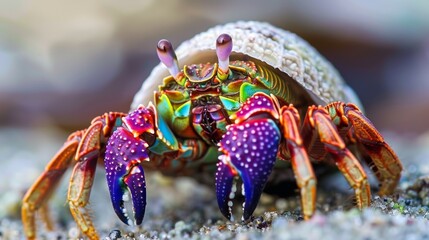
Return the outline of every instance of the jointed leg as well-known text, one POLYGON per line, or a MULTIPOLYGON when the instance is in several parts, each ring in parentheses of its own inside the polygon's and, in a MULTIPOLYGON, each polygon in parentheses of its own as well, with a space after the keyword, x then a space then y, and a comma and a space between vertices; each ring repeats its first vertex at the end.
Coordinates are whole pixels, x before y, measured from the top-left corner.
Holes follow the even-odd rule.
MULTIPOLYGON (((314 130, 316 131, 318 139, 323 144, 325 149, 334 159, 337 166, 355 191, 356 198, 358 207, 361 208, 369 206, 371 198, 370 191, 370 187, 365 173, 361 165, 354 155, 347 149, 345 144, 338 132, 330 117, 325 109, 321 107, 311 106, 308 110, 304 123, 303 130, 303 135, 310 136, 314 134, 314 130)), ((311 146, 307 146, 307 149, 311 150, 311 146)))
POLYGON ((402 169, 402 165, 397 156, 368 118, 365 117, 358 108, 358 107, 352 104, 346 104, 339 102, 330 104, 326 107, 331 114, 331 119, 337 119, 337 127, 340 129, 346 129, 350 128, 348 137, 353 141, 356 141, 362 145, 371 159, 375 167, 375 173, 381 185, 379 192, 380 195, 392 194, 400 178, 402 169))
POLYGON ((52 159, 36 182, 27 192, 23 199, 22 212, 22 220, 26 236, 30 239, 35 239, 36 235, 35 214, 39 209, 42 213, 42 219, 46 224, 50 231, 52 228, 52 223, 48 215, 47 203, 51 195, 55 190, 64 173, 71 164, 80 140, 82 133, 83 132, 79 131, 70 135, 70 136, 63 146, 52 159))
POLYGON ((309 219, 313 214, 315 210, 316 194, 316 187, 317 181, 307 153, 304 146, 299 127, 300 120, 298 112, 292 105, 282 107, 281 111, 280 123, 283 129, 283 133, 291 159, 292 166, 297 183, 301 193, 301 202, 304 219, 309 219))
POLYGON ((83 233, 91 239, 98 239, 98 236, 96 232, 86 206, 88 202, 93 181, 97 161, 97 157, 84 161, 77 162, 77 163, 73 171, 69 188, 68 197, 69 207, 73 217, 79 227, 83 233))
POLYGON ((25 234, 28 239, 36 239, 36 230, 35 215, 38 209, 41 213, 42 220, 46 223, 48 229, 52 230, 52 223, 48 214, 48 202, 51 195, 55 190, 63 175, 68 168, 74 164, 75 166, 69 187, 69 194, 68 199, 71 211, 76 222, 83 232, 93 239, 98 238, 84 207, 88 201, 91 187, 98 157, 100 153, 101 141, 109 136, 112 130, 119 121, 118 120, 126 114, 111 112, 95 118, 88 129, 71 134, 63 146, 52 159, 36 182, 27 192, 23 199, 22 214, 22 218, 25 234))
POLYGON ((78 158, 71 177, 68 192, 68 201, 70 210, 75 221, 83 233, 91 239, 97 239, 99 238, 94 227, 86 206, 89 200, 91 190, 100 150, 100 136, 102 129, 102 123, 98 122, 89 127, 82 138, 76 156, 78 158))

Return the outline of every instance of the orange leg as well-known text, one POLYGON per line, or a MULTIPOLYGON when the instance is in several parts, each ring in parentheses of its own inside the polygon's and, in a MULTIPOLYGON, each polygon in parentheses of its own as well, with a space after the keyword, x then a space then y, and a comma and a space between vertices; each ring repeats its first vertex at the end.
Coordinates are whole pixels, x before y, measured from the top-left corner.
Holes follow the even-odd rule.
MULTIPOLYGON (((314 143, 320 141, 323 145, 325 149, 333 158, 338 168, 343 174, 348 182, 355 191, 356 198, 358 207, 361 208, 369 206, 371 198, 370 187, 365 173, 361 165, 354 155, 347 149, 345 144, 338 132, 336 127, 333 123, 326 109, 321 107, 311 106, 308 110, 304 121, 303 130, 303 135, 309 137, 310 139, 314 139, 314 133, 317 133, 316 140, 310 141, 314 143)), ((311 146, 307 146, 307 149, 311 150, 311 146)))
POLYGON ((72 173, 68 191, 68 201, 70 210, 74 219, 78 226, 85 235, 91 239, 99 239, 98 235, 94 227, 86 206, 89 200, 95 172, 100 152, 100 147, 101 145, 100 138, 103 125, 102 122, 96 122, 89 127, 82 138, 76 155, 77 161, 72 173))
POLYGON ((36 230, 35 215, 38 210, 40 210, 42 214, 42 220, 46 223, 48 230, 52 230, 52 222, 48 216, 47 203, 51 195, 56 188, 64 173, 70 165, 77 149, 82 132, 78 131, 70 135, 70 136, 63 146, 52 159, 42 174, 24 196, 22 208, 22 220, 25 233, 28 239, 36 239, 36 230))
POLYGON ((374 165, 375 173, 381 185, 379 192, 380 195, 385 195, 392 194, 396 187, 399 181, 403 167, 398 157, 384 139, 369 119, 364 116, 357 106, 350 104, 346 104, 339 102, 330 104, 326 107, 331 114, 332 119, 338 118, 337 125, 338 129, 350 129, 347 137, 352 141, 360 143, 364 148, 371 159, 370 165, 374 165))
POLYGON ((36 182, 27 192, 23 199, 22 212, 22 218, 25 234, 28 239, 36 239, 36 230, 35 215, 38 210, 41 213, 42 219, 47 225, 48 230, 52 230, 52 222, 49 217, 47 204, 52 193, 54 192, 64 173, 70 166, 75 165, 70 181, 68 195, 68 200, 71 212, 79 228, 91 239, 99 239, 88 213, 85 207, 88 202, 98 158, 99 158, 102 144, 101 142, 108 138, 118 119, 126 115, 125 114, 111 112, 95 118, 88 129, 71 134, 64 145, 52 159, 36 182))
POLYGON ((299 128, 300 118, 297 110, 292 105, 281 107, 280 113, 281 111, 280 123, 282 127, 283 136, 286 141, 287 148, 291 157, 292 168, 301 194, 301 198, 302 212, 304 216, 304 219, 309 219, 313 214, 315 210, 316 190, 317 181, 307 153, 304 147, 299 128))

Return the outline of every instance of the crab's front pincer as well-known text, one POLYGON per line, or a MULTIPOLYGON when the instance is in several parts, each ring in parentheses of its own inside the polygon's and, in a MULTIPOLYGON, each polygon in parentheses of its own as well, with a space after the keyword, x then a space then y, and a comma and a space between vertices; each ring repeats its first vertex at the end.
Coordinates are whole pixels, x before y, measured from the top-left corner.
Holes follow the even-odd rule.
POLYGON ((135 224, 139 224, 143 221, 146 203, 146 188, 144 172, 141 163, 149 160, 148 150, 149 144, 140 137, 143 133, 154 133, 152 113, 148 109, 141 107, 123 118, 124 126, 117 129, 110 138, 106 147, 106 152, 104 161, 106 170, 106 175, 112 203, 114 209, 119 218, 126 224, 133 224, 132 220, 128 217, 124 202, 128 200, 129 196, 126 190, 130 191, 132 200, 135 224))
POLYGON ((236 187, 233 186, 233 180, 236 176, 240 176, 243 182, 243 189, 245 200, 243 208, 243 221, 250 218, 258 203, 263 190, 273 169, 280 141, 280 132, 273 120, 269 119, 251 119, 240 124, 236 124, 229 126, 227 131, 220 143, 220 151, 224 154, 219 157, 219 161, 217 166, 216 183, 217 198, 219 207, 224 216, 231 220, 232 200, 235 196, 236 187))

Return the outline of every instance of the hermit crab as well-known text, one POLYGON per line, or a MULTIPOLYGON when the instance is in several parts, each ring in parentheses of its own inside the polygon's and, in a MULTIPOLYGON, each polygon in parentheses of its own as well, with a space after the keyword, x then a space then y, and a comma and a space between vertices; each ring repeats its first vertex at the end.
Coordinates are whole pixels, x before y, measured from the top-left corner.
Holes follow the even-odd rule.
POLYGON ((72 214, 81 231, 91 239, 98 239, 98 235, 92 223, 87 206, 98 161, 104 166, 113 208, 120 220, 127 224, 140 224, 143 219, 146 203, 146 186, 144 170, 153 169, 172 176, 211 177, 217 196, 217 202, 221 212, 228 219, 232 218, 232 199, 236 194, 235 182, 241 180, 244 199, 242 218, 246 220, 251 217, 265 188, 286 174, 285 165, 292 171, 301 194, 302 214, 305 219, 310 218, 315 210, 317 175, 312 163, 324 163, 336 166, 354 190, 358 208, 369 206, 371 199, 370 186, 360 160, 355 156, 365 156, 380 183, 379 194, 385 195, 393 192, 400 178, 402 167, 400 160, 373 125, 360 110, 359 100, 328 61, 306 42, 296 35, 265 23, 253 22, 236 22, 212 28, 185 42, 174 51, 171 43, 165 39, 158 42, 157 53, 162 64, 156 66, 135 97, 129 113, 110 112, 94 118, 88 128, 72 133, 38 179, 25 195, 22 208, 22 219, 26 236, 31 239, 36 237, 36 212, 41 213, 45 221, 49 222, 47 211, 48 200, 66 170, 73 166, 67 200, 72 214), (133 207, 133 218, 129 217, 123 205, 130 193, 133 207), (351 151, 350 146, 360 151, 351 151))

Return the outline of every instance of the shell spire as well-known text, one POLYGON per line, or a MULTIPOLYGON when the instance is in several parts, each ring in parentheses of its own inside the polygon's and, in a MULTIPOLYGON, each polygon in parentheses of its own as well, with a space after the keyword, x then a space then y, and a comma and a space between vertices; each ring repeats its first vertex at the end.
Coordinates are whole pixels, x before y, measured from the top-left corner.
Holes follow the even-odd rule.
POLYGON ((217 38, 216 43, 216 52, 218 59, 218 65, 219 63, 218 71, 220 70, 221 72, 217 72, 221 75, 228 75, 229 69, 229 57, 232 51, 232 49, 233 45, 231 36, 227 34, 222 34, 217 38))
POLYGON ((177 80, 178 74, 180 73, 179 68, 177 57, 173 48, 173 47, 169 40, 163 39, 158 42, 157 49, 157 53, 160 60, 166 67, 175 80, 177 80))

